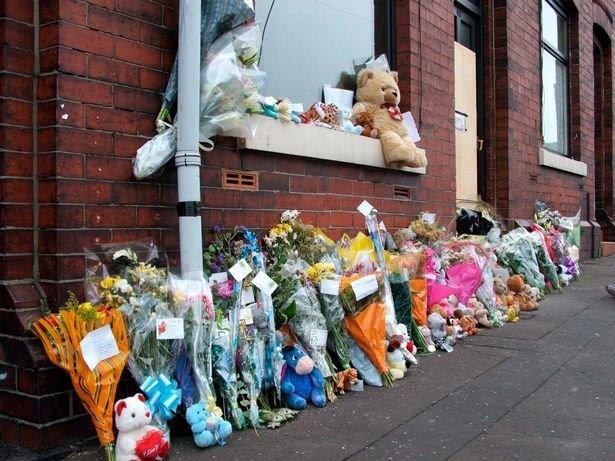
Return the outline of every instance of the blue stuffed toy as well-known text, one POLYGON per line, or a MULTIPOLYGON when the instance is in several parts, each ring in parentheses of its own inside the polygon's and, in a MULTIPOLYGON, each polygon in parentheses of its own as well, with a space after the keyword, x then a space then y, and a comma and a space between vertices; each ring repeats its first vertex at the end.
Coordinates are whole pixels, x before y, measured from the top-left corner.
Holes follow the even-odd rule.
POLYGON ((286 400, 288 407, 294 410, 300 410, 305 408, 309 402, 318 407, 324 407, 326 404, 326 397, 324 387, 324 379, 320 371, 314 367, 314 362, 303 350, 296 346, 287 346, 281 351, 286 362, 286 371, 281 383, 281 390, 286 400))
POLYGON ((216 408, 215 403, 208 402, 207 406, 203 401, 192 405, 186 410, 186 419, 192 430, 195 444, 199 447, 208 447, 217 444, 224 445, 227 437, 231 434, 232 430, 231 424, 223 419, 215 410, 216 408), (212 407, 215 411, 209 411, 212 407))

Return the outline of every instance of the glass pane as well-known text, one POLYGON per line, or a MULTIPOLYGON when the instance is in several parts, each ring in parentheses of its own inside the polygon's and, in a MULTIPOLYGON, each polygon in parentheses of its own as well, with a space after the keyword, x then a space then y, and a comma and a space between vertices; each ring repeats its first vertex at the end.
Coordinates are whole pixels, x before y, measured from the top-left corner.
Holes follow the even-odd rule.
POLYGON ((549 43, 553 47, 557 49, 566 56, 568 55, 567 50, 567 24, 565 19, 557 13, 553 7, 545 0, 542 0, 542 36, 543 40, 549 43))
POLYGON ((548 52, 548 51, 542 50, 542 85, 543 89, 542 100, 542 122, 544 147, 553 151, 566 155, 568 154, 568 92, 567 71, 566 67, 557 60, 548 52))

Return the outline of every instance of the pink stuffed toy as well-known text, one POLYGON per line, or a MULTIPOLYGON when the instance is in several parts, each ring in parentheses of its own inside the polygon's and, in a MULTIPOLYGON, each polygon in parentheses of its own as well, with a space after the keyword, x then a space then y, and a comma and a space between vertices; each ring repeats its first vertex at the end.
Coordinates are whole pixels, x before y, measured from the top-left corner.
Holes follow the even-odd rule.
POLYGON ((169 450, 169 444, 161 430, 151 425, 152 415, 142 394, 138 393, 131 397, 117 401, 115 405, 115 421, 118 433, 115 451, 117 461, 159 461, 165 458, 169 450))

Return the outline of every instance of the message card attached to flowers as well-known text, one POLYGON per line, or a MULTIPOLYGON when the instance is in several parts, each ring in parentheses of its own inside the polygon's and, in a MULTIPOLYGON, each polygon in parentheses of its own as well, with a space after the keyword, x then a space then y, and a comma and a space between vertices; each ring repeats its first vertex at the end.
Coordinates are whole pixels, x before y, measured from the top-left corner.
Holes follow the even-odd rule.
POLYGON ((81 350, 83 358, 89 369, 93 371, 100 362, 119 354, 118 346, 110 325, 106 325, 87 334, 80 343, 81 350))
POLYGON ((159 340, 163 340, 184 339, 184 318, 156 318, 156 338, 159 340))

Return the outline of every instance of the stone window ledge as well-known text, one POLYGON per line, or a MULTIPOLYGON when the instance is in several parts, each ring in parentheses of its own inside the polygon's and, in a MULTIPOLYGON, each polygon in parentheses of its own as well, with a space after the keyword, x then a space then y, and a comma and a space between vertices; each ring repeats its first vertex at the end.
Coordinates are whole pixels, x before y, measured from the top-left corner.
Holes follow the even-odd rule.
POLYGON ((248 149, 321 159, 400 171, 421 175, 426 173, 426 168, 392 167, 386 165, 379 140, 320 127, 302 124, 286 123, 263 116, 251 116, 256 128, 256 133, 253 139, 240 139, 239 147, 248 149))
POLYGON ((539 148, 539 165, 567 172, 573 174, 585 177, 587 176, 587 164, 549 151, 543 148, 539 148))

